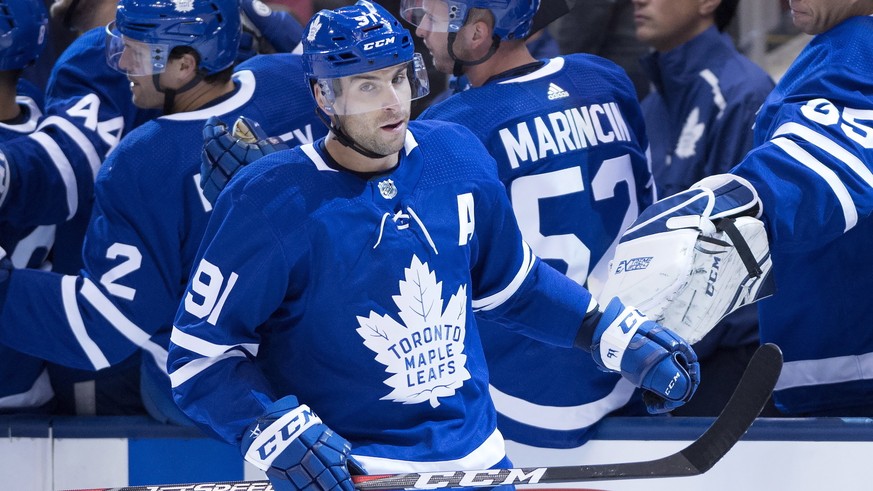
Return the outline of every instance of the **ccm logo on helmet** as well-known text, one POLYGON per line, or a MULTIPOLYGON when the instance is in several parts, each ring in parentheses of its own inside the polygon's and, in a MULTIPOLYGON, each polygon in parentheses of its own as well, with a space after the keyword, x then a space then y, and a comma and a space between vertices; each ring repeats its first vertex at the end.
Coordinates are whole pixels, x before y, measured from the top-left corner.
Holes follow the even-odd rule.
POLYGON ((388 38, 382 39, 377 41, 364 44, 363 48, 365 51, 384 46, 391 44, 393 44, 395 40, 394 36, 388 38))

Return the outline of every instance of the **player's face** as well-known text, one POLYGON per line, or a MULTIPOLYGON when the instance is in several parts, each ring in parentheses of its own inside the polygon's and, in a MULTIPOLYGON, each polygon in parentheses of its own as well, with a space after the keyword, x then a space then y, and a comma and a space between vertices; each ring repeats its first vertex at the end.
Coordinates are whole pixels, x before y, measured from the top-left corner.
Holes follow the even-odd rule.
POLYGON ((869 0, 788 0, 794 25, 807 34, 818 34, 828 30, 849 17, 873 14, 873 1, 869 0))
MULTIPOLYGON (((452 73, 454 62, 448 52, 449 6, 443 0, 417 0, 416 5, 416 14, 408 20, 416 26, 415 35, 422 38, 431 55, 435 68, 442 73, 452 73)), ((456 50, 456 56, 460 56, 458 43, 453 46, 456 50)))
POLYGON ((702 19, 700 12, 701 0, 633 0, 636 35, 640 41, 653 47, 660 52, 668 51, 688 41, 700 32, 702 19))
POLYGON ((364 148, 383 155, 395 154, 403 147, 410 115, 411 101, 411 92, 410 83, 407 77, 407 65, 405 64, 372 72, 340 79, 340 93, 333 105, 333 112, 338 115, 341 127, 351 138, 364 148))

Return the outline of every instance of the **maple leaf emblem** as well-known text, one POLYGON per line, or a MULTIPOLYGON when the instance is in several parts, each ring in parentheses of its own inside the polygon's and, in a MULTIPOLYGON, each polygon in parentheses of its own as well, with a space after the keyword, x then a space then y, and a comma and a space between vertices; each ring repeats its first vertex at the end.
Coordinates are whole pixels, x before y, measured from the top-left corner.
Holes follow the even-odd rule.
POLYGON ((443 310, 442 282, 437 282, 435 274, 413 254, 410 267, 404 270, 405 278, 399 282, 400 294, 391 297, 398 308, 399 322, 389 315, 371 311, 368 317, 356 316, 359 324, 357 332, 363 338, 365 346, 376 353, 375 359, 386 367, 386 372, 391 374, 384 383, 394 389, 381 399, 408 404, 415 404, 427 401, 433 407, 438 407, 440 397, 452 396, 471 376, 466 368, 464 345, 466 331, 466 285, 461 285, 443 310))

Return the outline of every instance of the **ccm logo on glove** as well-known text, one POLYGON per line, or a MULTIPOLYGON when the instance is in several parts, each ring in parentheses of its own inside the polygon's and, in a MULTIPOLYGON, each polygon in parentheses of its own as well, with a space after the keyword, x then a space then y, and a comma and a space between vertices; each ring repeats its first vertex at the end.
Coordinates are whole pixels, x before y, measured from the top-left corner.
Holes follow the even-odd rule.
POLYGON ((301 405, 286 414, 263 430, 258 426, 251 432, 255 439, 248 451, 245 458, 263 470, 269 468, 273 460, 287 448, 289 444, 311 426, 322 423, 319 417, 307 405, 301 405))

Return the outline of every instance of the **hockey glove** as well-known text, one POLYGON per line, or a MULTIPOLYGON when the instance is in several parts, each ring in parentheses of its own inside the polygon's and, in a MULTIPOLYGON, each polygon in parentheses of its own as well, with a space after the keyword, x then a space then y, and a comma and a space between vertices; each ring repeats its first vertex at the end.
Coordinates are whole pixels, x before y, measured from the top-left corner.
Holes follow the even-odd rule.
POLYGON ((773 294, 774 288, 769 273, 772 265, 767 236, 763 222, 757 218, 761 209, 757 193, 745 179, 729 174, 706 177, 690 189, 658 201, 646 209, 622 237, 610 265, 608 277, 600 298, 606 300, 616 296, 638 308, 653 320, 671 329, 690 343, 698 342, 725 316, 740 307, 773 294))
POLYGON ((302 38, 303 27, 290 13, 279 10, 275 10, 260 0, 240 0, 241 18, 244 31, 254 38, 257 53, 291 53, 299 46, 302 38))
POLYGON ((241 443, 241 450, 245 459, 266 473, 276 491, 318 490, 325 491, 356 491, 351 479, 350 470, 356 474, 364 474, 363 470, 350 455, 351 445, 343 438, 332 431, 305 405, 299 405, 295 396, 287 396, 270 405, 261 417, 244 433, 241 443))
POLYGON ((200 186, 206 199, 213 204, 221 191, 239 168, 267 155, 289 147, 276 137, 267 137, 258 123, 242 116, 235 122, 232 135, 228 133, 225 123, 213 115, 207 121, 203 129, 204 148, 202 152, 200 186))
POLYGON ((607 371, 618 372, 636 386, 646 390, 642 396, 648 411, 653 414, 668 412, 682 405, 690 400, 700 382, 699 365, 696 354, 686 341, 669 330, 648 319, 633 307, 625 307, 618 298, 613 298, 602 313, 594 330, 591 349, 592 356, 599 367, 607 371))

